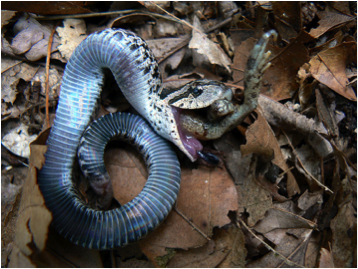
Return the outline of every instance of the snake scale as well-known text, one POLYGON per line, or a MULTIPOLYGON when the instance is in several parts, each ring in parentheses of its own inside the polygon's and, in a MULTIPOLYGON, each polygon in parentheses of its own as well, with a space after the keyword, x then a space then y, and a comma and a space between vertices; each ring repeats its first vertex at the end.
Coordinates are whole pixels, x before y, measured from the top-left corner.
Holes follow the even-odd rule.
MULTIPOLYGON (((90 35, 76 48, 66 66, 61 87, 61 92, 54 123, 47 141, 48 148, 45 157, 45 163, 38 175, 38 184, 45 200, 46 205, 53 215, 52 225, 61 235, 80 246, 97 249, 110 249, 123 246, 140 239, 156 228, 167 216, 176 200, 180 184, 180 166, 177 158, 168 141, 172 142, 194 162, 201 154, 202 145, 189 131, 185 132, 180 126, 180 121, 186 122, 185 116, 180 120, 182 108, 192 109, 198 107, 196 100, 200 98, 202 104, 210 97, 216 100, 222 98, 223 84, 204 80, 189 84, 176 92, 167 90, 163 88, 156 60, 144 41, 132 32, 121 29, 108 29, 90 35), (146 162, 149 175, 145 186, 138 196, 131 201, 113 210, 99 210, 91 208, 83 201, 72 183, 73 169, 77 151, 84 174, 94 177, 92 186, 97 193, 110 191, 110 184, 103 160, 104 145, 113 137, 119 137, 134 145, 143 156, 146 162), (99 102, 104 68, 110 68, 125 97, 145 120, 137 116, 125 113, 119 113, 107 115, 88 125, 99 102)), ((249 94, 257 96, 263 73, 267 68, 268 53, 263 53, 272 32, 267 34, 259 41, 255 52, 250 57, 248 63, 253 62, 245 82, 249 94), (258 61, 252 59, 261 53, 258 61), (259 77, 253 75, 259 72, 259 77)), ((257 101, 244 102, 244 112, 239 109, 228 116, 225 125, 220 127, 224 133, 241 120, 257 106, 257 101), (249 108, 245 108, 245 103, 250 103, 249 108)))

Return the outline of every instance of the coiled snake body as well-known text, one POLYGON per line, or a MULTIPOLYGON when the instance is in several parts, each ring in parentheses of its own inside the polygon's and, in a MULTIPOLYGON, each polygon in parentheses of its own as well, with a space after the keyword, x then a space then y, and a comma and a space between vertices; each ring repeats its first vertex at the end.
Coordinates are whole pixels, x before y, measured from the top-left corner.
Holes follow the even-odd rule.
MULTIPOLYGON (((187 98, 186 103, 194 103, 190 100, 203 92, 188 86, 186 93, 181 93, 182 98, 175 101, 171 94, 163 89, 157 63, 144 41, 130 31, 119 29, 108 29, 88 36, 74 51, 66 67, 61 88, 61 94, 54 123, 47 141, 48 148, 45 157, 45 163, 38 175, 38 183, 45 200, 46 205, 53 214, 52 224, 59 233, 74 243, 88 248, 107 249, 123 246, 141 238, 157 227, 166 217, 174 204, 179 190, 180 180, 180 165, 168 142, 160 137, 161 136, 177 145, 192 161, 196 160, 202 147, 197 139, 181 130, 179 126, 179 109, 169 104, 178 101, 178 106, 183 107, 181 99, 187 98), (71 180, 74 161, 79 143, 81 142, 79 154, 85 174, 94 176, 98 185, 108 182, 103 177, 106 173, 103 163, 103 151, 106 142, 113 136, 118 136, 135 145, 144 156, 149 172, 147 183, 140 194, 130 202, 114 210, 103 211, 92 209, 81 200, 71 180), (109 68, 128 101, 149 123, 139 117, 124 113, 107 116, 100 119, 83 134, 89 123, 99 99, 103 75, 102 68, 109 68)), ((265 63, 259 70, 265 69, 267 57, 265 55, 260 61, 265 63)), ((213 83, 212 87, 217 88, 220 93, 221 85, 213 83)))

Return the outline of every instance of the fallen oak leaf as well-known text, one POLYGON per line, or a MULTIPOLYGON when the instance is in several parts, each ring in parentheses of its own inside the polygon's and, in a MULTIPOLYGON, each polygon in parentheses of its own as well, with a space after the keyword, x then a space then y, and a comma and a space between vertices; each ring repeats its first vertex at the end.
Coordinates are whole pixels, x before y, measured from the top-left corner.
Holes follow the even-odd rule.
POLYGON ((355 62, 356 56, 356 42, 345 42, 335 47, 331 48, 319 53, 309 62, 310 66, 310 71, 313 77, 321 83, 325 85, 337 93, 348 99, 352 101, 357 101, 357 98, 353 89, 349 84, 346 72, 346 64, 351 62, 355 62))

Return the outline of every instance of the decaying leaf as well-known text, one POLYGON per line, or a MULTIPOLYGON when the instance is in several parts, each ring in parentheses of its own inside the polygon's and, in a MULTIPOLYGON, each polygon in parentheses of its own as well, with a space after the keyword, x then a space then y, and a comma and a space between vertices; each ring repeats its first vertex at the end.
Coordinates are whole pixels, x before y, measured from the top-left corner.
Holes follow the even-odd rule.
MULTIPOLYGON (((196 49, 196 52, 207 57, 207 58, 211 64, 217 64, 224 67, 230 74, 231 70, 229 66, 231 63, 230 59, 220 47, 209 39, 205 34, 201 33, 194 29, 193 30, 193 36, 189 44, 189 48, 196 49)), ((202 30, 202 28, 199 20, 195 15, 194 20, 194 27, 197 29, 202 30)))
POLYGON ((56 30, 59 35, 61 44, 57 47, 59 50, 62 56, 68 61, 70 57, 75 48, 87 37, 86 32, 86 27, 85 23, 83 19, 65 19, 63 23, 65 25, 62 27, 58 26, 56 30))

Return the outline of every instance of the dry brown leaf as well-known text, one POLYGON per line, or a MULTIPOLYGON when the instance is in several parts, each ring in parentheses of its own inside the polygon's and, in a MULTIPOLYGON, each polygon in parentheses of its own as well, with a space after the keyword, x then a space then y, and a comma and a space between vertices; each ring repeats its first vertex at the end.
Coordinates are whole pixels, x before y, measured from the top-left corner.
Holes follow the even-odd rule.
MULTIPOLYGON (((241 151, 243 155, 254 153, 264 156, 269 159, 269 158, 274 157, 273 161, 271 162, 275 164, 280 167, 283 171, 287 171, 288 167, 283 156, 279 145, 271 128, 265 119, 261 114, 261 108, 255 111, 257 112, 257 119, 248 129, 246 133, 246 137, 247 141, 246 145, 241 145, 241 151)), ((301 193, 294 176, 289 170, 287 173, 287 187, 288 195, 291 196, 297 193, 301 193)))
POLYGON ((9 20, 15 16, 16 12, 16 11, 5 10, 1 10, 1 28, 9 23, 9 20))
MULTIPOLYGON (((279 48, 268 45, 268 50, 272 51, 271 65, 264 75, 263 80, 263 86, 260 92, 277 101, 284 99, 291 98, 298 89, 298 84, 296 80, 296 76, 301 66, 309 60, 308 52, 303 43, 310 41, 312 39, 305 31, 301 31, 296 38, 290 40, 290 43, 284 48, 279 48)), ((234 63, 232 67, 234 69, 233 76, 235 83, 239 82, 238 85, 243 87, 244 72, 249 54, 256 40, 251 38, 241 43, 243 44, 236 50, 234 58, 234 63)))
MULTIPOLYGON (((35 250, 43 251, 45 247, 48 233, 48 229, 52 219, 52 214, 46 207, 42 195, 36 182, 37 171, 33 164, 30 164, 28 176, 24 184, 23 188, 18 220, 17 222, 15 243, 19 250, 23 255, 20 256, 30 260, 31 260, 31 256, 35 250)), ((12 254, 11 259, 16 258, 12 254)), ((43 152, 39 152, 39 154, 43 154, 43 152)))
POLYGON ((301 210, 305 211, 314 205, 318 203, 321 204, 323 203, 323 197, 322 191, 319 191, 311 193, 307 190, 299 197, 299 198, 297 201, 297 205, 301 210))
MULTIPOLYGON (((231 74, 230 63, 231 65, 231 60, 219 46, 208 38, 205 34, 201 33, 194 29, 193 30, 193 36, 189 44, 189 48, 194 49, 198 53, 205 56, 211 64, 217 64, 224 67, 231 74)), ((201 26, 199 19, 195 15, 194 20, 194 27, 200 30, 201 26)), ((197 64, 194 63, 194 65, 199 65, 199 63, 197 64)), ((195 63, 195 58, 194 61, 195 63)))
POLYGON ((75 48, 87 37, 86 32, 86 25, 83 19, 65 19, 63 23, 65 25, 62 27, 57 27, 56 30, 60 38, 60 45, 56 48, 58 48, 62 56, 68 61, 70 57, 75 48))
MULTIPOLYGON (((308 240, 304 241, 311 235, 311 230, 305 230, 297 239, 297 236, 288 234, 286 229, 276 229, 265 235, 270 237, 270 239, 276 246, 274 247, 275 251, 286 257, 289 257, 289 261, 293 262, 301 266, 305 266, 305 259, 306 249, 308 244, 308 240)), ((269 253, 254 261, 247 264, 246 265, 247 268, 274 268, 281 267, 286 268, 290 265, 284 261, 274 252, 270 251, 269 253)))
POLYGON ((335 105, 334 107, 330 106, 326 99, 322 95, 319 89, 315 90, 316 101, 316 105, 319 119, 324 125, 328 131, 328 135, 333 136, 331 137, 336 137, 339 135, 339 131, 336 120, 334 116, 335 111, 335 105))
POLYGON ((247 251, 245 247, 245 238, 243 233, 241 229, 237 228, 238 227, 231 226, 228 231, 231 239, 229 247, 231 249, 230 253, 226 257, 221 263, 218 267, 219 268, 237 268, 235 267, 243 268, 245 265, 245 260, 247 253, 247 251))
POLYGON ((37 184, 37 170, 41 168, 45 161, 44 154, 48 147, 44 145, 50 129, 48 129, 40 134, 37 140, 31 144, 31 149, 30 164, 28 172, 28 176, 24 184, 22 194, 18 220, 17 221, 15 243, 11 256, 10 267, 24 267, 35 266, 48 267, 70 267, 98 267, 102 266, 101 260, 98 251, 87 249, 74 245, 60 236, 59 234, 50 229, 50 224, 52 219, 52 215, 45 205, 41 192, 37 184))
POLYGON ((311 65, 310 70, 311 73, 314 78, 334 91, 348 99, 353 101, 357 101, 355 93, 352 86, 348 85, 349 81, 347 77, 346 70, 346 65, 352 62, 356 62, 356 42, 345 42, 335 47, 328 49, 325 51, 321 52, 311 60, 310 60, 309 64, 311 65))
POLYGON ((282 38, 288 42, 290 38, 295 38, 300 31, 302 27, 301 8, 301 3, 296 1, 275 1, 271 3, 275 17, 275 24, 278 32, 282 38))
MULTIPOLYGON (((231 222, 227 215, 231 211, 237 211, 237 195, 235 186, 227 172, 218 168, 212 169, 199 166, 198 170, 182 169, 182 180, 176 208, 181 212, 203 232, 211 237, 213 227, 217 226, 220 227, 231 222)), ((173 210, 166 220, 161 224, 157 230, 139 242, 142 250, 155 265, 157 256, 163 256, 167 255, 166 248, 178 248, 185 249, 202 246, 207 242, 206 238, 192 228, 192 226, 177 213, 173 210)), ((114 190, 114 195, 120 203, 124 203, 134 198, 142 189, 146 181, 146 171, 141 157, 131 151, 125 151, 117 149, 108 149, 105 155, 106 166, 111 179, 114 190)))
POLYGON ((187 50, 186 46, 180 49, 173 54, 166 58, 168 53, 172 52, 176 48, 180 47, 183 42, 187 43, 187 38, 164 38, 152 40, 148 40, 146 41, 148 45, 153 52, 158 61, 166 59, 159 64, 159 69, 163 79, 169 76, 165 70, 168 65, 172 70, 176 69, 182 60, 187 50))
MULTIPOLYGON (((295 209, 295 204, 291 201, 287 201, 283 203, 276 203, 274 208, 269 210, 266 217, 259 222, 253 229, 258 229, 260 233, 264 233, 265 237, 275 245, 274 250, 286 257, 291 261, 302 266, 305 264, 306 248, 312 235, 312 229, 316 227, 315 223, 305 219, 296 214, 295 209), (290 226, 295 230, 289 230, 290 226)), ((248 264, 247 267, 276 267, 281 266, 286 267, 288 264, 271 251, 257 260, 248 264)))
POLYGON ((338 207, 339 207, 337 215, 330 221, 330 227, 332 231, 332 252, 334 263, 336 267, 352 267, 355 262, 356 249, 357 227, 356 211, 353 204, 356 196, 353 193, 352 187, 349 183, 347 177, 341 181, 341 187, 337 195, 335 203, 338 203, 338 207))
POLYGON ((70 267, 79 268, 103 268, 103 265, 100 253, 100 251, 93 249, 89 249, 78 246, 72 243, 68 240, 64 238, 60 235, 52 228, 50 228, 49 237, 47 241, 46 248, 41 254, 41 263, 36 264, 39 266, 54 268, 70 267))
POLYGON ((347 15, 341 14, 334 12, 329 12, 326 11, 322 12, 317 12, 318 16, 322 18, 317 22, 320 24, 319 27, 312 29, 311 30, 309 34, 315 38, 319 37, 328 31, 334 29, 344 26, 345 24, 355 20, 355 18, 347 15))
POLYGON ((166 264, 164 260, 159 260, 164 263, 157 262, 163 267, 176 268, 181 267, 188 268, 210 268, 217 267, 221 268, 225 267, 243 267, 245 263, 246 252, 244 236, 240 228, 231 225, 228 229, 221 228, 216 230, 214 234, 213 240, 209 241, 203 246, 199 248, 184 250, 179 249, 173 250, 173 257, 170 258, 166 264))
POLYGON ((266 217, 259 222, 259 223, 254 226, 254 229, 260 233, 265 234, 270 232, 276 229, 296 229, 301 228, 310 229, 314 229, 317 225, 313 222, 301 217, 302 216, 287 211, 276 208, 272 208, 267 211, 266 217))
POLYGON ((246 181, 236 187, 239 195, 239 203, 238 216, 244 213, 248 213, 249 215, 247 221, 248 226, 251 227, 257 223, 261 219, 265 216, 266 211, 272 207, 272 199, 269 191, 257 183, 255 179, 256 162, 251 162, 250 170, 247 174, 246 181))
POLYGON ((333 260, 332 253, 326 249, 325 248, 321 248, 320 252, 319 267, 320 268, 335 268, 335 266, 333 260))

